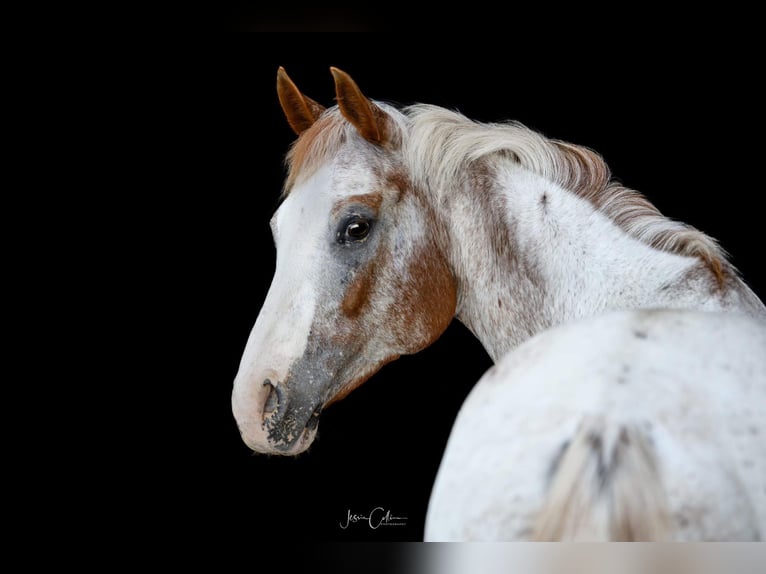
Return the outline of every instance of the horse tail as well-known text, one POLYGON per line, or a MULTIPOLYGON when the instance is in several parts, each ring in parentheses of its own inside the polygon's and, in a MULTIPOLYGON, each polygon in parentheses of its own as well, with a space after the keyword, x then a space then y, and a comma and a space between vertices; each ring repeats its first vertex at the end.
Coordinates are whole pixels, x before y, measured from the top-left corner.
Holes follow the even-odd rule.
POLYGON ((659 475, 657 463, 651 440, 641 429, 631 425, 608 425, 600 418, 589 418, 581 424, 572 440, 564 446, 551 468, 551 481, 544 507, 537 517, 533 534, 533 539, 549 541, 570 540, 647 541, 669 540, 671 532, 670 512, 659 475))

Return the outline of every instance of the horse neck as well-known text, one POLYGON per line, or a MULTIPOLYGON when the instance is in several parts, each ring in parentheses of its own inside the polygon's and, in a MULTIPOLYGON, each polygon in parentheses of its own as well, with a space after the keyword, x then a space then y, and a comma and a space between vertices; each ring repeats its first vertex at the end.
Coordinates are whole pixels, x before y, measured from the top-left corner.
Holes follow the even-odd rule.
MULTIPOLYGON (((508 351, 538 332, 564 322, 613 310, 656 307, 718 309, 732 304, 712 273, 700 259, 660 251, 628 235, 586 200, 509 161, 478 166, 453 190, 442 190, 436 203, 445 232, 446 249, 458 287, 457 317, 475 334, 495 361, 508 351)), ((731 281, 739 282, 732 272, 731 281)))

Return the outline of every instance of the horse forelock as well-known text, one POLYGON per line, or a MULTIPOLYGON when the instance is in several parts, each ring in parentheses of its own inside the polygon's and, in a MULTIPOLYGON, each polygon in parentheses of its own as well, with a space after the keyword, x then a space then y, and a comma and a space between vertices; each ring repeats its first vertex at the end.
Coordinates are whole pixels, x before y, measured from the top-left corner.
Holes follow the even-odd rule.
MULTIPOLYGON (((370 150, 375 149, 376 144, 365 141, 352 124, 344 118, 338 107, 335 106, 326 110, 311 127, 306 130, 295 140, 286 157, 288 172, 283 191, 283 195, 288 195, 296 183, 306 180, 322 166, 332 160, 341 150, 347 142, 354 141, 360 146, 370 150)), ((401 144, 405 117, 391 105, 375 101, 375 105, 385 112, 389 126, 387 133, 387 141, 378 147, 396 148, 401 144)))
POLYGON ((307 129, 295 140, 287 154, 286 161, 288 172, 284 187, 283 194, 287 196, 296 183, 309 177, 315 173, 320 166, 327 162, 329 158, 337 154, 347 139, 350 131, 354 129, 342 116, 336 107, 325 111, 312 126, 307 129))

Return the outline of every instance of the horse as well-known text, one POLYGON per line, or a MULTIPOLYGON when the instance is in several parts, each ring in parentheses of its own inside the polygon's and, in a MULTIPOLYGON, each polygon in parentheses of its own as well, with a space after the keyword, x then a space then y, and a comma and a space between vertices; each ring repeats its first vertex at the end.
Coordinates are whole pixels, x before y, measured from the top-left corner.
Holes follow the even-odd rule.
POLYGON ((433 488, 426 517, 425 540, 758 540, 766 533, 766 307, 748 287, 716 241, 695 228, 663 216, 645 196, 614 181, 603 159, 590 149, 543 136, 517 122, 478 123, 452 110, 425 104, 399 107, 367 98, 349 74, 332 67, 337 105, 327 108, 302 93, 281 67, 277 73, 277 94, 288 123, 297 136, 286 157, 288 169, 280 205, 270 222, 277 250, 276 273, 245 347, 233 387, 231 407, 243 441, 255 452, 293 456, 307 450, 315 438, 322 410, 358 387, 389 362, 428 347, 456 317, 478 338, 495 364, 473 388, 456 418, 433 488))

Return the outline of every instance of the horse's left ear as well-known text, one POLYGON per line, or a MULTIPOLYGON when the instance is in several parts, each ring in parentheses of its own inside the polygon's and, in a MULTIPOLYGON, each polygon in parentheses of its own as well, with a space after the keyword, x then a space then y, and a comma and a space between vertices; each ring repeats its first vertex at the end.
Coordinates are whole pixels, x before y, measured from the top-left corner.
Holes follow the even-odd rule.
POLYGON ((352 123, 363 137, 371 143, 382 144, 386 142, 388 133, 387 125, 389 121, 385 112, 363 95, 356 83, 348 74, 332 66, 330 69, 335 81, 337 102, 341 112, 346 119, 352 123))

